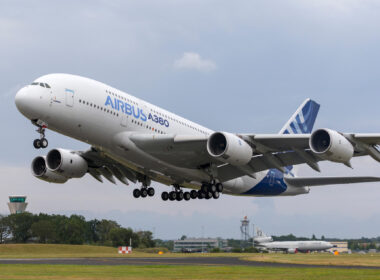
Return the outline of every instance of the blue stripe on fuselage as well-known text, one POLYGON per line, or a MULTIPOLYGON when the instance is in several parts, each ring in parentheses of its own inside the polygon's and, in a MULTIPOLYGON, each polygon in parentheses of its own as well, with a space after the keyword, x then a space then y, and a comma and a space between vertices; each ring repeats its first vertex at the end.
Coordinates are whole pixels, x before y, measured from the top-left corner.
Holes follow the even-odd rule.
MULTIPOLYGON (((266 195, 270 196, 274 195, 278 195, 286 191, 287 187, 286 183, 284 181, 284 177, 283 173, 276 169, 270 169, 265 177, 256 185, 251 188, 251 189, 244 193, 241 194, 246 195, 261 195, 265 196, 266 195)), ((291 171, 286 168, 287 171, 291 174, 290 172, 291 171)))

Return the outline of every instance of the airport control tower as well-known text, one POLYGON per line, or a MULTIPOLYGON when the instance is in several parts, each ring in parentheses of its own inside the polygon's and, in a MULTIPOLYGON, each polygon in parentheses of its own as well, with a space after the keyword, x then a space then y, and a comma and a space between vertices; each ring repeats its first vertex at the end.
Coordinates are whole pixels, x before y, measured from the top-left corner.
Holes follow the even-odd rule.
POLYGON ((9 196, 9 201, 8 206, 11 214, 23 213, 26 209, 28 203, 24 202, 26 201, 26 196, 22 196, 16 195, 18 196, 9 196))
POLYGON ((241 229, 241 247, 243 248, 248 247, 248 243, 250 238, 249 231, 249 225, 250 221, 248 219, 246 215, 241 222, 240 231, 241 229))

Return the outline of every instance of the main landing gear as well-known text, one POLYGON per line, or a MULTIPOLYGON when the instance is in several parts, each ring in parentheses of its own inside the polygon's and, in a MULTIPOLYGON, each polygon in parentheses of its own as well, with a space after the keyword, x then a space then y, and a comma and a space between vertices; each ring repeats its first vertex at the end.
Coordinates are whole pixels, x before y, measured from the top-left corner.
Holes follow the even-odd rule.
POLYGON ((189 192, 183 192, 180 187, 179 185, 174 185, 174 191, 168 192, 162 192, 161 196, 162 200, 167 201, 167 200, 174 201, 179 201, 184 200, 188 201, 191 199, 207 199, 207 200, 212 198, 217 199, 220 197, 220 194, 223 190, 223 185, 220 183, 212 184, 203 184, 200 190, 196 191, 197 190, 193 190, 189 192))
POLYGON ((42 148, 46 148, 48 145, 48 141, 45 137, 45 132, 46 126, 44 125, 38 125, 38 129, 36 131, 40 134, 40 138, 33 141, 33 144, 34 148, 38 149, 42 148))
POLYGON ((155 193, 155 190, 151 187, 142 186, 141 189, 134 189, 133 191, 133 195, 135 198, 139 198, 140 197, 144 198, 148 196, 153 197, 155 193))

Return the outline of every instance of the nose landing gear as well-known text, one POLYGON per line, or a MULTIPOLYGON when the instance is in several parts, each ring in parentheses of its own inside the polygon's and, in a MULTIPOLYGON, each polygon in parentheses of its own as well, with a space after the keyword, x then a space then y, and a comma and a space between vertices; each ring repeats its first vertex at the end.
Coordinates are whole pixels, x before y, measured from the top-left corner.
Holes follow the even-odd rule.
POLYGON ((42 148, 46 148, 48 145, 48 141, 45 137, 45 130, 47 126, 43 124, 37 124, 38 128, 36 131, 40 134, 40 138, 33 141, 33 144, 34 148, 38 149, 42 148))

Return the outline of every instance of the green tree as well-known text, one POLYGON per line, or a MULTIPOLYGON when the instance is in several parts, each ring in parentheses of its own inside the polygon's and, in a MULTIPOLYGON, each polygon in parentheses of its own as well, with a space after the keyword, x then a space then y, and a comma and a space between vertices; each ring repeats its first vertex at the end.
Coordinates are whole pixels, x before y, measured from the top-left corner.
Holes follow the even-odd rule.
POLYGON ((140 244, 139 246, 142 247, 148 248, 155 247, 155 243, 153 239, 153 236, 151 231, 138 231, 137 234, 139 238, 140 244))
POLYGON ((95 232, 98 237, 98 242, 103 245, 111 245, 112 243, 110 236, 110 233, 112 229, 118 229, 121 227, 120 226, 117 222, 110 220, 106 220, 104 219, 100 221, 96 226, 95 232))
POLYGON ((0 244, 5 242, 5 241, 10 235, 10 229, 8 225, 5 217, 1 215, 0 216, 0 244))
POLYGON ((132 247, 139 247, 140 243, 139 236, 135 233, 134 233, 132 229, 128 228, 112 228, 110 232, 110 239, 114 247, 122 246, 126 246, 130 244, 130 239, 132 242, 132 247))
POLYGON ((34 222, 36 218, 34 215, 28 212, 24 212, 26 213, 21 213, 9 215, 6 219, 6 224, 9 228, 12 236, 12 240, 15 242, 20 243, 25 243, 32 235, 31 230, 31 226, 34 222))
POLYGON ((83 244, 86 240, 86 224, 85 219, 83 216, 75 215, 71 215, 64 226, 64 236, 63 243, 70 244, 83 244))
POLYGON ((37 237, 40 243, 44 243, 53 242, 56 238, 56 233, 54 225, 51 221, 47 219, 42 219, 44 220, 39 220, 39 221, 32 224, 31 229, 33 237, 37 237))

